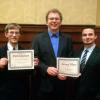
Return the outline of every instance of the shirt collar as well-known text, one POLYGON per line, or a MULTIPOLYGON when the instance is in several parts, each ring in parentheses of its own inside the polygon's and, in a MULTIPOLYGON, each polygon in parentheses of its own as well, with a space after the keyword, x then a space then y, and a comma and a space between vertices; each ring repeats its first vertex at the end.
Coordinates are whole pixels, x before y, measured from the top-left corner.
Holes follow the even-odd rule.
POLYGON ((84 48, 84 52, 86 49, 88 49, 89 53, 90 51, 91 53, 96 46, 96 44, 93 44, 91 47, 87 48, 84 48))
MULTIPOLYGON (((7 44, 7 46, 9 51, 12 51, 13 49, 13 47, 9 41, 7 44)), ((18 50, 18 43, 15 47, 15 50, 18 50)))
MULTIPOLYGON (((52 37, 53 35, 53 33, 50 31, 48 31, 49 36, 52 37)), ((54 34, 57 36, 58 38, 59 36, 59 32, 58 32, 54 34)))

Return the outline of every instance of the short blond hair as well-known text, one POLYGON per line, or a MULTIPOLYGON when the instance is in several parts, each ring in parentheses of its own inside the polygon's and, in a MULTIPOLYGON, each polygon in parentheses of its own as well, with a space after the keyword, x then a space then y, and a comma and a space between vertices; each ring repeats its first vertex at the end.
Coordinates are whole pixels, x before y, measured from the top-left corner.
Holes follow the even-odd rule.
POLYGON ((58 13, 60 17, 61 22, 63 18, 62 15, 62 13, 57 9, 54 8, 54 9, 49 10, 46 15, 46 22, 48 19, 48 15, 51 13, 58 13))
POLYGON ((19 29, 20 32, 21 30, 21 26, 16 23, 10 23, 6 25, 4 31, 7 32, 11 29, 19 29))

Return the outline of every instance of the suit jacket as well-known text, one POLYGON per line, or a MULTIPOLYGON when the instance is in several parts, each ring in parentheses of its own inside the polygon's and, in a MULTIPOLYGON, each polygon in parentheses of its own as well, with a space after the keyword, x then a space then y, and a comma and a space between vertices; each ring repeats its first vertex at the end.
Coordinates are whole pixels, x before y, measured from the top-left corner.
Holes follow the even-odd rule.
MULTIPOLYGON (((7 68, 7 65, 4 69, 0 70, 0 100, 26 100, 28 99, 29 87, 28 89, 29 85, 29 81, 28 83, 29 79, 29 72, 27 72, 24 70, 9 71, 7 68)), ((7 53, 8 47, 7 49, 7 44, 5 45, 1 48, 0 49, 0 58, 5 57, 7 57, 7 53)), ((19 46, 19 49, 22 50, 23 48, 19 46)))
MULTIPOLYGON (((44 33, 40 33, 37 37, 33 39, 32 46, 35 52, 35 56, 37 56, 39 58, 40 62, 39 66, 40 68, 40 80, 41 78, 40 87, 40 91, 43 93, 50 93, 54 92, 56 93, 60 93, 60 95, 65 92, 62 91, 65 91, 66 87, 66 81, 60 81, 57 77, 53 77, 47 74, 47 70, 48 66, 55 66, 56 68, 56 59, 53 49, 50 39, 50 38, 47 32, 44 33)), ((58 53, 58 57, 70 57, 72 54, 72 41, 69 35, 65 35, 61 33, 59 35, 59 40, 58 53)))
MULTIPOLYGON (((97 95, 98 91, 99 93, 100 83, 100 49, 96 47, 95 47, 88 60, 85 67, 82 72, 80 78, 76 80, 78 84, 77 85, 78 90, 77 91, 76 100, 98 100, 96 99, 97 95)), ((80 57, 82 52, 82 51, 81 49, 79 54, 78 52, 78 57, 80 57)))

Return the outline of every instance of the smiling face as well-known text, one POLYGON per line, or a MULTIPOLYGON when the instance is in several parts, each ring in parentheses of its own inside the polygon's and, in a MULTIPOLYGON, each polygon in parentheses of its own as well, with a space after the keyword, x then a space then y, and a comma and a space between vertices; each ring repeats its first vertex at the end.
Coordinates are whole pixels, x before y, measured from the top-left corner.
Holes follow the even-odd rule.
POLYGON ((90 28, 85 28, 87 29, 83 29, 82 34, 82 40, 85 46, 90 46, 94 44, 96 39, 97 39, 97 35, 95 33, 94 29, 90 28))
POLYGON ((9 29, 6 33, 5 31, 5 36, 12 45, 16 45, 18 43, 20 36, 20 30, 17 28, 13 28, 15 29, 9 29))
POLYGON ((56 12, 51 12, 48 14, 47 21, 47 25, 49 29, 52 33, 55 33, 59 31, 59 27, 60 27, 62 21, 59 14, 56 12))

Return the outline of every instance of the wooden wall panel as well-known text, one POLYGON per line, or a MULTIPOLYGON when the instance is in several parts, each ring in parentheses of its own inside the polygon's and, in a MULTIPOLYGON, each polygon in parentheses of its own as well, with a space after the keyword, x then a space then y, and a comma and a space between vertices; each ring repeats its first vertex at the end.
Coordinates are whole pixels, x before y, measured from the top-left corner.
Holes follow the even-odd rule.
POLYGON ((98 36, 96 43, 99 48, 100 46, 100 27, 96 27, 95 29, 98 36))
MULTIPOLYGON (((47 30, 47 26, 45 25, 36 25, 24 24, 20 24, 22 27, 22 35, 20 41, 20 42, 23 46, 24 47, 28 49, 32 48, 31 47, 31 42, 33 38, 34 37, 39 33, 47 30)), ((73 44, 75 49, 79 48, 82 44, 81 39, 81 33, 82 29, 89 26, 90 25, 62 25, 60 31, 65 32, 63 33, 70 34, 72 36, 73 44)), ((0 24, 0 46, 1 46, 7 41, 4 35, 4 31, 3 31, 6 24, 0 24)), ((96 27, 96 31, 98 34, 97 44, 100 48, 100 27, 96 27)), ((96 26, 92 26, 90 27, 94 27, 96 26)))

